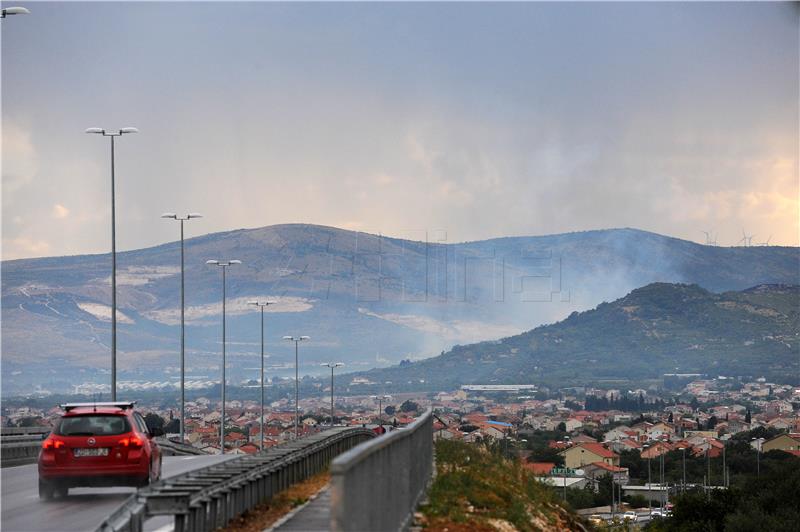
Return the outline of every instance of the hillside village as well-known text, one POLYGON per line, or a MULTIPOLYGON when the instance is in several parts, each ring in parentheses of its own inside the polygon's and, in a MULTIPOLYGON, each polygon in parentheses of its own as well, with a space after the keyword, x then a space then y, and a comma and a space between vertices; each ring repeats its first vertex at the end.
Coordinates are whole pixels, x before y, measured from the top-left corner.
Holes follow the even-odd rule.
MULTIPOLYGON (((473 442, 503 441, 515 449, 524 460, 536 434, 561 434, 561 439, 548 441, 546 445, 562 458, 567 470, 581 469, 587 479, 611 472, 622 482, 627 482, 628 472, 620 464, 620 454, 633 451, 652 461, 665 453, 681 449, 693 456, 716 458, 722 454, 726 443, 732 436, 761 427, 774 433, 800 434, 800 387, 767 383, 764 379, 734 384, 724 379, 689 381, 680 392, 654 394, 643 389, 626 391, 614 389, 569 389, 547 398, 528 396, 531 387, 501 387, 500 391, 471 386, 455 391, 398 395, 383 399, 380 413, 376 396, 337 397, 334 423, 368 427, 377 431, 398 429, 408 424, 429 405, 436 412, 435 437, 473 442)), ((254 401, 231 400, 227 404, 225 453, 256 453, 260 444, 260 405, 254 401)), ((187 402, 186 443, 209 454, 219 453, 219 405, 216 399, 203 396, 187 402)), ((274 446, 294 438, 293 402, 287 398, 272 403, 266 408, 263 447, 274 446)), ((3 408, 2 426, 36 425, 49 426, 60 416, 62 410, 55 405, 45 410, 27 406, 3 408)), ((300 435, 317 432, 330 424, 329 397, 322 396, 300 400, 300 435)), ((154 422, 162 424, 171 440, 178 440, 176 410, 140 405, 154 422)), ((545 477, 557 469, 555 462, 528 460, 525 465, 545 477)), ((752 443, 766 453, 773 445, 763 438, 752 443)))

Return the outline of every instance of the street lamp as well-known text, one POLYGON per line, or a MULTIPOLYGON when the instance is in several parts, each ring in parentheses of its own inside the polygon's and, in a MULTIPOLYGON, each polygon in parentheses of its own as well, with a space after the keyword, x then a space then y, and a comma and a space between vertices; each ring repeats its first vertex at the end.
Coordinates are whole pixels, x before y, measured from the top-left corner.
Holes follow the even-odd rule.
POLYGON ((685 447, 681 447, 678 449, 682 452, 683 466, 683 475, 682 488, 681 493, 685 493, 686 483, 686 468, 685 453, 686 449, 685 447))
POLYGON ((206 265, 215 265, 222 268, 222 285, 223 289, 222 306, 223 315, 222 318, 222 368, 221 391, 221 397, 222 401, 221 408, 220 435, 221 449, 221 454, 224 454, 225 420, 225 406, 226 376, 226 270, 229 266, 242 264, 240 260, 230 260, 226 261, 214 260, 207 260, 206 265))
POLYGON ((180 221, 181 277, 181 287, 180 291, 181 307, 181 350, 180 354, 181 368, 181 383, 180 381, 181 397, 180 432, 180 437, 181 443, 185 442, 184 438, 185 434, 185 335, 185 293, 184 288, 185 280, 184 257, 184 221, 191 219, 203 217, 197 213, 190 213, 184 216, 179 216, 174 213, 165 213, 160 217, 180 221))
POLYGON ((382 406, 382 400, 385 399, 391 399, 391 395, 372 395, 374 396, 369 396, 374 399, 378 399, 379 405, 378 411, 379 425, 381 427, 381 431, 383 430, 382 423, 382 413, 383 415, 382 406))
POLYGON ((295 387, 295 439, 299 439, 299 361, 299 357, 298 353, 299 349, 299 343, 310 339, 310 336, 301 336, 297 337, 293 336, 283 336, 284 341, 285 340, 291 341, 295 343, 295 368, 296 372, 295 387))
POLYGON ((759 438, 752 438, 751 441, 756 442, 757 460, 757 477, 760 477, 760 461, 761 443, 761 439, 759 438))
POLYGON ((332 428, 334 424, 334 369, 345 365, 342 363, 329 363, 322 363, 321 366, 329 367, 331 370, 331 419, 330 424, 332 428))
POLYGON ((265 301, 261 302, 257 301, 249 301, 248 304, 256 306, 260 309, 261 319, 261 370, 260 377, 261 399, 260 426, 260 448, 263 452, 264 446, 264 383, 264 313, 265 307, 275 303, 271 301, 265 301))
POLYGON ((7 8, 2 8, 0 18, 5 18, 10 15, 31 14, 29 10, 23 7, 11 7, 7 8))
POLYGON ((652 506, 651 493, 651 466, 650 468, 651 454, 647 451, 651 448, 649 444, 645 444, 643 447, 645 452, 647 452, 648 476, 648 514, 652 516, 652 511, 651 504, 652 506))
MULTIPOLYGON (((116 357, 117 347, 116 328, 117 314, 116 291, 116 248, 115 225, 115 161, 114 157, 115 151, 115 137, 121 136, 125 134, 138 133, 138 129, 134 127, 127 127, 119 129, 115 132, 93 127, 85 130, 85 133, 92 134, 98 134, 111 138, 111 211, 112 225, 111 229, 112 243, 112 310, 111 314, 112 326, 112 344, 111 348, 112 352, 111 375, 111 400, 116 402, 116 357)), ((3 11, 7 14, 7 9, 3 11)))

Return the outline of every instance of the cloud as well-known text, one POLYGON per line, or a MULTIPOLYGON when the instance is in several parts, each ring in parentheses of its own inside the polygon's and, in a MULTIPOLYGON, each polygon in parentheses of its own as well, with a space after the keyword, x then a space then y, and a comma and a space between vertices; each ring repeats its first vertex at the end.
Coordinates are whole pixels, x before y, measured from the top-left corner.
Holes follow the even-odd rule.
POLYGON ((24 186, 32 182, 38 170, 37 157, 36 151, 32 142, 30 132, 13 121, 3 119, 2 131, 2 145, 3 159, 2 186, 4 194, 12 194, 24 186))
POLYGON ((26 237, 20 237, 8 240, 4 240, 3 245, 3 258, 11 258, 35 256, 42 256, 51 252, 51 246, 49 242, 45 240, 39 240, 26 237))
POLYGON ((52 211, 52 217, 56 219, 63 219, 68 217, 70 213, 70 210, 64 206, 60 204, 54 204, 52 211))

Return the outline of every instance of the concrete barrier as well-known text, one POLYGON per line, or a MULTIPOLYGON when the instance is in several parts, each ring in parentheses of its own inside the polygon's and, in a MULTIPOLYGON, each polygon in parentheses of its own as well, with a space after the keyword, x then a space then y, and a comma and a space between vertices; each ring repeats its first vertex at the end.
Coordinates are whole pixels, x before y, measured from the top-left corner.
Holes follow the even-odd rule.
POLYGON ((425 492, 432 475, 433 467, 433 413, 428 409, 423 415, 406 428, 391 432, 356 447, 336 458, 331 465, 331 530, 337 532, 392 532, 408 529, 413 517, 413 513, 425 492))

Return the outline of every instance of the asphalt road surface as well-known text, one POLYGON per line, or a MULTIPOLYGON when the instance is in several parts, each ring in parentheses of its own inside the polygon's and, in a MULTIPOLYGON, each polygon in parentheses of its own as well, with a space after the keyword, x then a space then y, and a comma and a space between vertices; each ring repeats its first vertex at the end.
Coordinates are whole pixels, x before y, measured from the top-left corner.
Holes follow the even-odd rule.
MULTIPOLYGON (((38 473, 36 464, 22 466, 3 468, 0 472, 2 482, 1 523, 3 532, 79 532, 92 531, 134 492, 134 488, 71 488, 67 498, 57 498, 47 502, 41 501, 38 497, 38 473)), ((165 478, 210 465, 228 459, 234 458, 236 455, 213 455, 209 456, 163 457, 163 465, 165 478)), ((172 521, 165 517, 148 520, 146 528, 151 530, 168 524, 172 521)))

